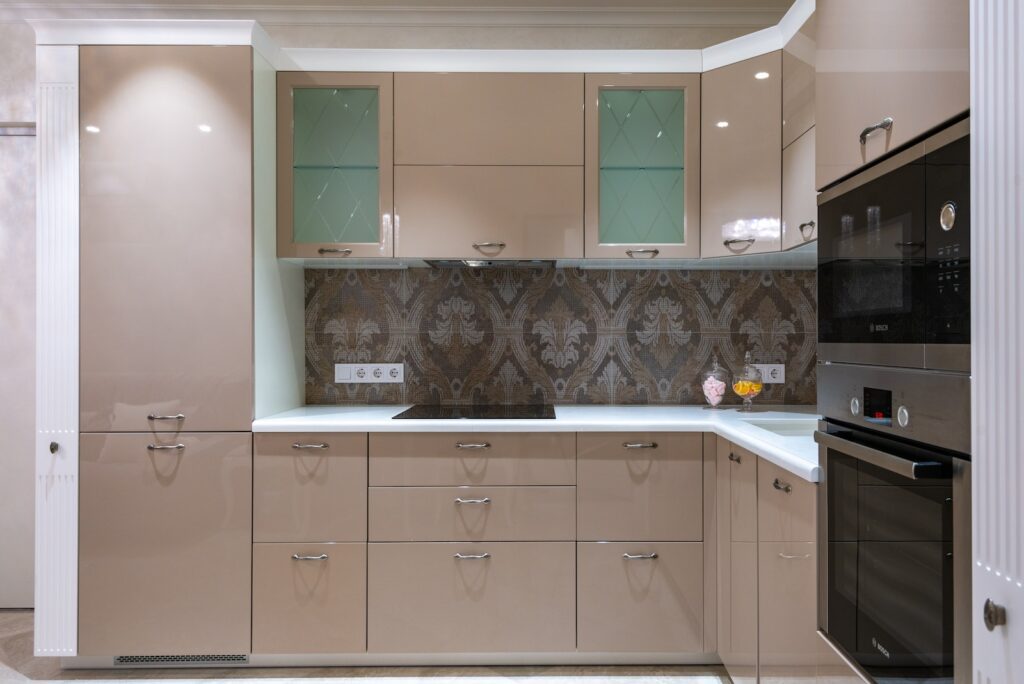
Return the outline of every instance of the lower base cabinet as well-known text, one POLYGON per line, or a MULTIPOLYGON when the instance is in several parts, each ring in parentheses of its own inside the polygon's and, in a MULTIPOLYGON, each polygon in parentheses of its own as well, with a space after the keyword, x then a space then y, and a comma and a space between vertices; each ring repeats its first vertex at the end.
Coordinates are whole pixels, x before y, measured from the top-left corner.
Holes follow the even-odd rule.
POLYGON ((819 638, 816 632, 816 572, 817 558, 815 542, 761 542, 758 546, 758 594, 760 670, 760 683, 765 684, 787 684, 797 682, 814 682, 819 638))
POLYGON ((575 650, 576 603, 575 550, 574 542, 501 542, 493 543, 372 543, 368 545, 368 651, 373 652, 417 653, 498 652, 565 652, 575 650))
POLYGON ((313 653, 320 654, 362 652, 366 650, 366 568, 367 552, 365 543, 331 543, 317 544, 259 543, 253 545, 252 652, 262 654, 313 653))
POLYGON ((596 652, 677 652, 698 653, 703 651, 703 543, 644 542, 640 543, 578 543, 578 650, 596 652))
POLYGON ((756 684, 758 680, 758 542, 725 542, 720 550, 719 580, 722 584, 719 600, 719 654, 734 684, 756 684))

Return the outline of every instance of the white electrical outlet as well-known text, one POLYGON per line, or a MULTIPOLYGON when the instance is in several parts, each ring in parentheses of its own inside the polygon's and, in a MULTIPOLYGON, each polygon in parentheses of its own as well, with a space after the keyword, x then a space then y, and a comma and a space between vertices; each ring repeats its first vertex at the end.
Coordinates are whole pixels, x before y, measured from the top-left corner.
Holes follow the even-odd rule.
POLYGON ((359 384, 380 383, 404 383, 404 363, 368 363, 366 364, 335 364, 335 383, 359 384))
POLYGON ((763 382, 767 384, 777 384, 785 382, 785 364, 752 364, 761 371, 763 382))

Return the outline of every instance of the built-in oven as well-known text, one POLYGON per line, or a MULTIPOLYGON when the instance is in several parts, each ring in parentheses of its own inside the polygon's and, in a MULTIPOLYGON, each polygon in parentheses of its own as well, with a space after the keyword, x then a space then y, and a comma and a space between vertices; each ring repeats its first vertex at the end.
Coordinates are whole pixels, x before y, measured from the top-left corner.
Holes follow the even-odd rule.
POLYGON ((818 287, 819 325, 819 357, 830 361, 963 371, 969 370, 969 342, 970 181, 969 120, 965 118, 904 151, 819 194, 818 287))

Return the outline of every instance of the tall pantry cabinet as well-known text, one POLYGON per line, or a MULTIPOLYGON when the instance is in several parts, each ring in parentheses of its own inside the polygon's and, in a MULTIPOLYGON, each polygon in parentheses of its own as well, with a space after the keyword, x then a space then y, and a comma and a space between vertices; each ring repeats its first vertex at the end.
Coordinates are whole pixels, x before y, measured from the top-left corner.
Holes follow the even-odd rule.
POLYGON ((81 46, 80 51, 80 424, 79 655, 246 654, 250 649, 250 625, 253 368, 252 317, 252 49, 247 46, 81 46))

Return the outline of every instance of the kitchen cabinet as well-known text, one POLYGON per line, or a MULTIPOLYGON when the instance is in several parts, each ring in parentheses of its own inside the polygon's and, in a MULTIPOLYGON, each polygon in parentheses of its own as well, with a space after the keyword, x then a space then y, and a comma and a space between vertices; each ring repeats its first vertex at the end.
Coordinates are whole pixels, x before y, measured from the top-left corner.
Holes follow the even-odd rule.
POLYGON ((700 255, 701 121, 701 78, 699 74, 587 74, 585 84, 585 156, 585 258, 646 259, 669 258, 696 258, 700 255))
POLYGON ((767 542, 813 542, 816 538, 816 485, 800 478, 774 464, 761 459, 757 469, 758 541, 767 542))
POLYGON ((786 250, 817 240, 817 193, 814 182, 816 128, 813 126, 782 151, 782 249, 786 250))
POLYGON ((80 430, 84 432, 213 431, 250 431, 253 414, 252 50, 241 46, 81 46, 80 53, 80 310, 79 314, 80 430))
POLYGON ((813 14, 785 45, 782 52, 782 147, 787 147, 815 125, 815 110, 816 19, 813 14))
POLYGON ((278 186, 278 257, 393 257, 393 76, 389 73, 278 72, 277 136, 278 186))
POLYGON ((896 3, 885 0, 819 0, 816 10, 816 33, 817 37, 815 113, 817 132, 816 188, 820 189, 966 111, 969 107, 969 0, 906 0, 896 3), (889 119, 888 129, 879 127, 889 119))
POLYGON ((781 130, 782 57, 780 50, 706 72, 702 76, 701 136, 701 258, 779 251, 781 244, 781 130))
POLYGON ((244 654, 250 651, 251 530, 252 516, 252 442, 248 433, 185 433, 170 435, 124 433, 80 435, 78 606, 78 656, 216 654, 244 654))

